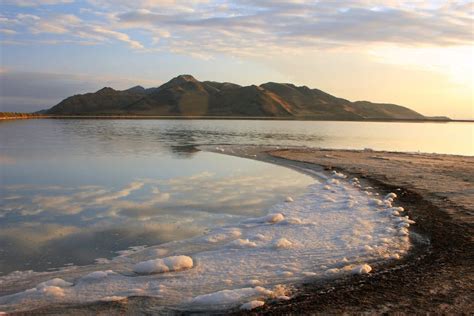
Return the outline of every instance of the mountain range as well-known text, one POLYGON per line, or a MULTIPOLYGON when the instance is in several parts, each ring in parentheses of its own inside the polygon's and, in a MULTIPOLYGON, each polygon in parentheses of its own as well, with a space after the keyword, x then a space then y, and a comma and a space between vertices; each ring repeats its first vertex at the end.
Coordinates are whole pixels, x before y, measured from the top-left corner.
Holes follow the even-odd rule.
POLYGON ((305 86, 298 86, 288 83, 278 83, 270 82, 259 85, 242 86, 227 82, 199 81, 190 75, 180 75, 158 87, 146 89, 140 86, 136 86, 126 90, 115 90, 109 87, 105 87, 94 93, 89 93, 71 96, 65 99, 55 106, 43 112, 53 115, 126 115, 180 116, 187 117, 201 116, 218 117, 261 117, 334 120, 407 119, 411 120, 426 119, 423 115, 400 105, 359 101, 354 102, 334 96, 317 89, 312 89, 305 86))

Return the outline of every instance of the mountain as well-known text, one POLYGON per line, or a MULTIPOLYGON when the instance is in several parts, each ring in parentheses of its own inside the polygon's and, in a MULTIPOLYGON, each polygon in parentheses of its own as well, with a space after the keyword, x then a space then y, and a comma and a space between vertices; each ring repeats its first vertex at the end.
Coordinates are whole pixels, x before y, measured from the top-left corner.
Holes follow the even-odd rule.
POLYGON ((121 91, 106 87, 94 93, 71 96, 45 112, 54 115, 138 115, 183 116, 268 117, 304 119, 345 120, 386 119, 426 119, 423 115, 405 107, 393 104, 382 104, 365 101, 353 102, 333 96, 320 90, 286 83, 278 83, 270 82, 260 85, 242 86, 227 82, 199 81, 190 75, 181 75, 158 87, 147 89, 137 86, 121 91))

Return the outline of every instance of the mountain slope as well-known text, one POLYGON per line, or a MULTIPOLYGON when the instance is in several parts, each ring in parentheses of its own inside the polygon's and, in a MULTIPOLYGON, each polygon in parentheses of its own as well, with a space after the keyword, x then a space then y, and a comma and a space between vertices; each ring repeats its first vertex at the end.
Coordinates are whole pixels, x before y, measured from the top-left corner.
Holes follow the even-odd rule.
POLYGON ((305 86, 300 87, 287 83, 278 83, 270 82, 260 85, 243 86, 226 82, 199 81, 190 75, 181 75, 158 87, 148 89, 138 86, 122 91, 115 90, 111 88, 104 88, 94 93, 90 93, 69 97, 47 111, 47 114, 64 115, 149 115, 172 116, 225 116, 248 117, 280 117, 285 118, 351 120, 378 119, 424 119, 423 115, 402 106, 391 104, 379 104, 366 101, 351 102, 345 99, 336 97, 317 89, 311 89, 305 86))
POLYGON ((105 87, 94 93, 89 93, 81 95, 77 95, 69 97, 62 101, 57 105, 48 110, 47 110, 46 114, 68 115, 94 114, 96 115, 101 114, 117 114, 123 112, 122 108, 143 98, 142 94, 132 91, 120 91, 107 87, 105 87))

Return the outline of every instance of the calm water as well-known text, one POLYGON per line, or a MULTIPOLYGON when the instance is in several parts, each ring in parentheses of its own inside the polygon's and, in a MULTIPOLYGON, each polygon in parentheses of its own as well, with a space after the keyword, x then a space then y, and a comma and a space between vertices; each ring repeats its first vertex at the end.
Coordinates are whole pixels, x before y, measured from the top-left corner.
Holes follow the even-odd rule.
POLYGON ((260 216, 272 205, 290 195, 296 196, 311 182, 310 178, 285 168, 254 161, 210 153, 199 152, 192 146, 203 144, 264 144, 357 149, 368 148, 401 151, 414 151, 474 155, 473 133, 474 124, 325 122, 178 120, 26 120, 0 123, 0 275, 19 269, 42 271, 71 264, 80 265, 88 264, 99 258, 110 258, 132 246, 153 245, 203 234, 211 228, 240 220, 245 216, 260 216))

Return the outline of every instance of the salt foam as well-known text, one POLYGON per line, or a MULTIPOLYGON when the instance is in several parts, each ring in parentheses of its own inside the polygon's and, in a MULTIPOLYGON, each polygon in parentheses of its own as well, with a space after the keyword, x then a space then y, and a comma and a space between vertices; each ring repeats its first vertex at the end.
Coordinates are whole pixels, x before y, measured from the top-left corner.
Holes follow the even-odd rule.
MULTIPOLYGON (((94 265, 56 272, 37 274, 33 272, 14 273, 0 278, 1 287, 11 289, 11 294, 0 297, 0 310, 8 312, 26 310, 57 302, 64 304, 84 303, 105 300, 121 300, 134 295, 156 297, 170 306, 203 306, 208 309, 233 306, 251 309, 262 303, 268 298, 289 297, 288 291, 275 291, 278 286, 310 278, 334 278, 344 274, 366 274, 371 272, 373 263, 384 260, 392 260, 402 258, 410 247, 409 226, 416 223, 408 217, 400 215, 405 211, 400 207, 392 207, 397 195, 393 192, 380 199, 362 192, 358 179, 346 180, 346 176, 336 171, 329 179, 334 179, 329 187, 326 181, 317 181, 309 187, 307 192, 290 203, 283 201, 270 208, 267 216, 244 219, 232 226, 216 228, 204 236, 122 253, 120 258, 94 265)), ((319 174, 321 178, 328 180, 326 176, 319 174)))

